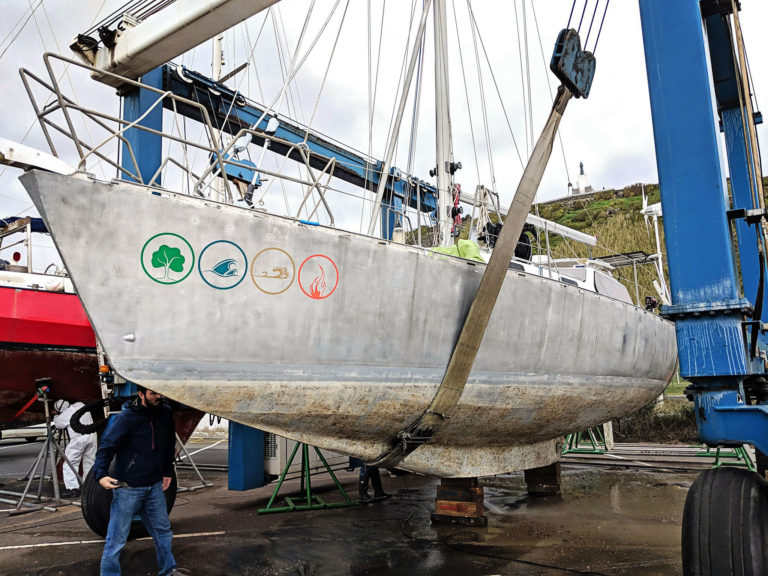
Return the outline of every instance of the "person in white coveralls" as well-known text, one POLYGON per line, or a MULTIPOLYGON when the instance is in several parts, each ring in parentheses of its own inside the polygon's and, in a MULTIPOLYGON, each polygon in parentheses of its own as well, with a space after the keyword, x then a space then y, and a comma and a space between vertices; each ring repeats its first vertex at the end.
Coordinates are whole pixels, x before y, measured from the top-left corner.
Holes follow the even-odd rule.
MULTIPOLYGON (((59 399, 54 404, 55 415, 53 421, 55 428, 68 431, 69 441, 65 450, 65 455, 77 471, 82 460, 83 472, 83 477, 85 477, 93 464, 97 450, 97 433, 81 434, 75 431, 71 425, 71 416, 85 405, 81 402, 70 404, 65 400, 59 399)), ((80 496, 80 485, 75 474, 69 466, 65 463, 63 467, 63 476, 65 487, 62 497, 67 498, 76 498, 80 496)), ((94 423, 91 416, 87 411, 81 419, 81 424, 88 425, 94 423)))

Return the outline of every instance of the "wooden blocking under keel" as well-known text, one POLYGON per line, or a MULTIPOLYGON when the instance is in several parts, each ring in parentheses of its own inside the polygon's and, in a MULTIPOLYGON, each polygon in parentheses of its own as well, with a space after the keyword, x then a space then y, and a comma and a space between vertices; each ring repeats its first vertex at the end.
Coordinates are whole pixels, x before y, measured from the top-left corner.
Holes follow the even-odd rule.
POLYGON ((534 496, 551 496, 560 494, 560 484, 561 464, 557 462, 552 464, 542 467, 525 470, 524 474, 527 487, 528 494, 534 496))
POLYGON ((477 478, 442 478, 439 487, 437 485, 435 511, 431 517, 433 523, 448 523, 482 527, 487 526, 487 519, 484 514, 484 491, 477 478))

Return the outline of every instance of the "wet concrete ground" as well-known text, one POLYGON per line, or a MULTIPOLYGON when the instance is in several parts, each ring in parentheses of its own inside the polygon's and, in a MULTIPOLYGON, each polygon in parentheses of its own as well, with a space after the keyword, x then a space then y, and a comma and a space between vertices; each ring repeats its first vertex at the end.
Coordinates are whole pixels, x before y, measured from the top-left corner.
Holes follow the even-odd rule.
MULTIPOLYGON (((695 477, 693 473, 649 472, 632 470, 564 468, 561 498, 529 498, 521 476, 484 478, 487 528, 432 524, 429 517, 433 511, 437 480, 416 476, 384 477, 384 485, 395 497, 371 506, 259 515, 257 511, 265 506, 275 486, 244 492, 228 492, 225 472, 204 472, 215 487, 179 494, 171 518, 175 536, 173 549, 180 566, 190 575, 374 575, 378 574, 545 575, 590 574, 617 575, 680 575, 680 519, 687 490, 695 477)), ((54 513, 43 511, 12 517, 0 512, 0 575, 66 575, 97 574, 103 542, 87 528, 78 508, 69 504, 54 513)), ((151 539, 130 540, 122 556, 124 573, 132 576, 157 573, 151 539)), ((329 478, 314 477, 313 484, 325 501, 340 500, 329 478)), ((351 495, 355 494, 357 473, 339 472, 339 478, 351 495)), ((1 490, 15 490, 20 484, 0 474, 1 490)), ((180 472, 180 484, 192 485, 197 481, 191 471, 180 472)), ((295 480, 283 486, 286 495, 299 486, 295 480)))

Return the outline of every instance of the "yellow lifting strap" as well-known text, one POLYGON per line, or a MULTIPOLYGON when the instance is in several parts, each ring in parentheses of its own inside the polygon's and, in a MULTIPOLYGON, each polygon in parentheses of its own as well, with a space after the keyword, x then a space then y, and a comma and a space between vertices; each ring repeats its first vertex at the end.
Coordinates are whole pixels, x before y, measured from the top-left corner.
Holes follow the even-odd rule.
POLYGON ((568 88, 560 86, 549 117, 523 173, 500 234, 466 318, 443 379, 428 408, 414 423, 398 433, 396 444, 370 465, 381 467, 394 467, 416 448, 430 441, 443 423, 451 416, 461 397, 491 316, 521 233, 549 160, 560 121, 572 94, 568 88))

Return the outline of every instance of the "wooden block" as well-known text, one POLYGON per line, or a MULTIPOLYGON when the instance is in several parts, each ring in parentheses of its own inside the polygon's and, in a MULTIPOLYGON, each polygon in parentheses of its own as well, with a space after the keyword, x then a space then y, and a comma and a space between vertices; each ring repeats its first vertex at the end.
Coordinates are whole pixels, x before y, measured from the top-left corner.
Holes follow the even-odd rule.
POLYGON ((454 501, 436 500, 436 506, 435 513, 439 515, 452 516, 480 517, 484 515, 484 509, 482 501, 474 502, 458 502, 454 501))
POLYGON ((437 500, 461 501, 471 502, 482 501, 484 497, 484 492, 482 487, 478 487, 466 489, 438 486, 437 489, 437 500))
POLYGON ((469 488, 480 487, 478 478, 474 477, 472 478, 441 478, 441 486, 462 487, 469 488))

